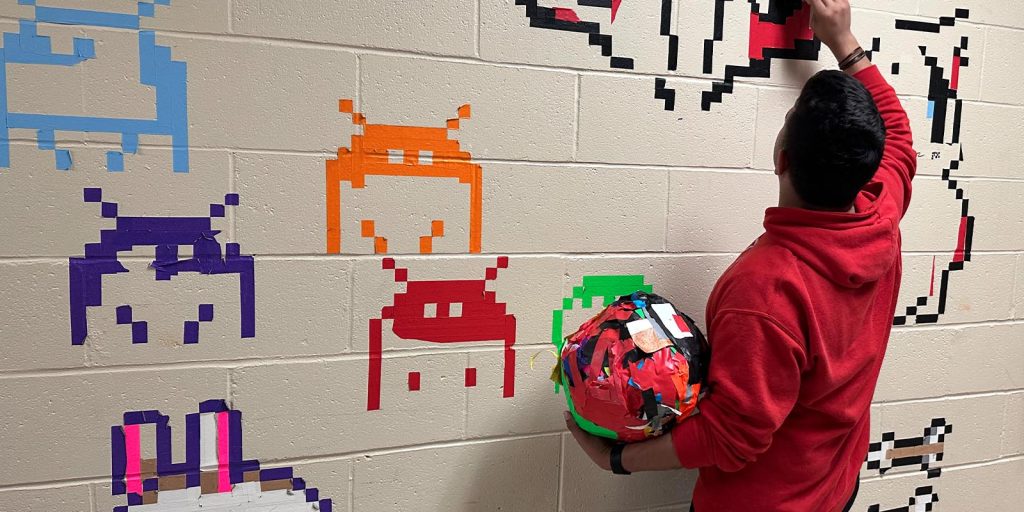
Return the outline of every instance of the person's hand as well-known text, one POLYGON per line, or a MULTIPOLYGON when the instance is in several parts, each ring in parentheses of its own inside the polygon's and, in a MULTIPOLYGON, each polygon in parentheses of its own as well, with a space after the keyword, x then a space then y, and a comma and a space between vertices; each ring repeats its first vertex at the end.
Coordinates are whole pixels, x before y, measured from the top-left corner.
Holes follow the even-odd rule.
POLYGON ((570 413, 566 410, 564 414, 566 426, 582 449, 595 464, 605 471, 611 471, 610 458, 611 450, 614 444, 611 440, 592 435, 584 431, 578 426, 570 413))
POLYGON ((857 49, 859 45, 851 30, 851 11, 849 0, 804 0, 811 8, 811 27, 817 37, 827 46, 831 49, 837 60, 841 60, 857 49))

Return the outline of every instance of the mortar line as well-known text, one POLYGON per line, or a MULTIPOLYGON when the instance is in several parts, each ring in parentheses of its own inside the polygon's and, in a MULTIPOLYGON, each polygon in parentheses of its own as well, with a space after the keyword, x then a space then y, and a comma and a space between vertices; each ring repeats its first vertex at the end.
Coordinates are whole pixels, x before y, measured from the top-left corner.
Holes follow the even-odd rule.
POLYGON ((574 123, 572 129, 573 144, 571 156, 571 160, 574 162, 578 161, 578 156, 580 136, 580 121, 582 108, 581 107, 581 86, 582 78, 580 74, 575 74, 575 81, 573 105, 574 111, 574 123))
MULTIPOLYGON (((675 258, 724 257, 736 257, 742 252, 734 251, 692 251, 648 250, 646 251, 565 252, 533 252, 489 251, 478 254, 456 253, 444 254, 445 261, 474 260, 493 258, 496 254, 507 255, 511 258, 522 259, 534 259, 551 258, 575 260, 638 258, 668 259, 675 258)), ((260 261, 343 261, 348 262, 379 261, 379 255, 367 254, 284 253, 264 253, 255 257, 260 261)), ((24 265, 31 264, 67 264, 67 258, 62 256, 15 256, 0 256, 0 264, 24 265)), ((438 255, 424 255, 417 253, 394 253, 393 257, 408 261, 424 263, 438 261, 438 255)), ((972 255, 985 256, 1023 256, 1024 250, 972 250, 972 255)), ((932 250, 902 251, 903 257, 931 256, 948 254, 946 250, 932 250)), ((130 262, 151 262, 154 256, 146 255, 119 255, 118 260, 130 262)), ((922 325, 908 327, 926 327, 922 325)))
MULTIPOLYGON (((230 193, 238 194, 236 179, 237 165, 234 152, 228 152, 228 166, 229 170, 228 177, 228 189, 230 193)), ((237 218, 235 214, 238 207, 236 206, 228 209, 229 221, 229 228, 228 239, 233 242, 237 242, 237 233, 236 228, 237 218)))
MULTIPOLYGON (((515 69, 527 69, 560 73, 579 73, 628 78, 644 78, 663 77, 678 81, 703 84, 707 86, 721 78, 702 74, 692 75, 679 73, 671 74, 639 71, 635 70, 621 71, 606 69, 486 60, 477 57, 445 55, 436 53, 382 48, 376 48, 310 41, 303 41, 279 37, 257 36, 245 34, 218 34, 203 32, 178 32, 158 29, 157 34, 174 36, 180 34, 192 39, 225 40, 229 42, 252 42, 298 49, 335 49, 358 54, 388 56, 456 63, 485 65, 515 69)), ((801 84, 783 84, 768 82, 742 82, 736 82, 741 88, 754 87, 798 89, 801 84)), ((124 31, 117 28, 99 27, 98 31, 124 31)), ((0 16, 0 20, 16 20, 16 18, 0 16)), ((1020 105, 992 103, 998 105, 1024 107, 1020 105)), ((1001 27, 998 25, 977 25, 981 27, 1001 27)), ((1011 27, 1002 27, 1019 30, 1023 29, 1011 27)), ((914 96, 926 99, 925 95, 914 96)))
MULTIPOLYGON (((484 445, 498 442, 537 439, 558 435, 564 441, 565 430, 539 432, 537 433, 476 438, 469 440, 450 440, 359 451, 345 452, 305 457, 297 457, 276 459, 255 457, 262 463, 271 466, 289 466, 350 460, 356 457, 373 457, 403 453, 467 446, 484 445)), ((93 484, 103 484, 109 481, 109 476, 60 479, 38 482, 25 482, 0 485, 0 492, 53 489, 93 484)), ((995 458, 950 465, 942 467, 943 472, 967 470, 1024 461, 1024 454, 1014 454, 995 458)), ((920 477, 920 471, 909 471, 860 477, 860 482, 866 482, 905 478, 920 477)))
POLYGON ((563 512, 564 501, 563 497, 565 477, 565 433, 559 435, 559 475, 557 483, 557 492, 556 511, 563 512))
POLYGON ((480 0, 476 0, 475 4, 474 21, 474 55, 477 59, 481 59, 481 7, 480 0))
MULTIPOLYGON (((773 170, 749 166, 724 167, 720 166, 679 165, 655 163, 642 163, 638 164, 574 160, 543 160, 488 158, 473 158, 474 163, 489 165, 505 165, 582 168, 621 170, 663 170, 693 172, 706 172, 728 174, 768 174, 773 170)), ((264 155, 305 156, 324 158, 336 158, 337 154, 330 151, 298 150, 287 150, 249 147, 212 147, 190 146, 190 150, 214 152, 228 152, 264 155)), ((1024 177, 960 174, 960 180, 965 182, 982 181, 1019 183, 1024 182, 1024 177)), ((118 144, 99 142, 81 142, 67 141, 60 146, 71 149, 119 148, 118 144)), ((36 142, 28 138, 10 138, 11 143, 20 146, 35 146, 36 142)), ((171 149, 171 145, 149 144, 140 144, 140 148, 167 150, 171 149)), ((940 179, 941 175, 921 172, 914 179, 940 179)))

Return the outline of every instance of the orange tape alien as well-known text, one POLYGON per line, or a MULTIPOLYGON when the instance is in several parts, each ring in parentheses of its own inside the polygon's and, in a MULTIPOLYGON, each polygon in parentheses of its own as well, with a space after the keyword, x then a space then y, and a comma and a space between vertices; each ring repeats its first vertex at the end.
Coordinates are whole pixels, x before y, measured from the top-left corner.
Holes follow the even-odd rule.
MULTIPOLYGON (((351 114, 353 124, 362 127, 363 134, 352 135, 350 148, 339 148, 337 159, 327 160, 326 168, 327 253, 334 254, 342 253, 341 182, 349 182, 354 190, 366 188, 366 176, 397 176, 431 178, 455 178, 461 184, 469 184, 469 253, 481 252, 482 202, 482 170, 479 165, 471 163, 471 154, 460 149, 459 141, 448 138, 448 130, 457 130, 461 120, 470 118, 469 104, 460 107, 456 118, 446 120, 445 127, 425 127, 373 124, 367 124, 365 115, 353 111, 353 101, 344 99, 339 102, 339 112, 351 114)), ((385 255, 388 251, 388 239, 377 232, 374 220, 365 219, 360 222, 361 237, 374 239, 374 253, 385 255)), ((444 235, 444 221, 432 220, 419 241, 419 253, 426 254, 433 253, 433 239, 444 235)))

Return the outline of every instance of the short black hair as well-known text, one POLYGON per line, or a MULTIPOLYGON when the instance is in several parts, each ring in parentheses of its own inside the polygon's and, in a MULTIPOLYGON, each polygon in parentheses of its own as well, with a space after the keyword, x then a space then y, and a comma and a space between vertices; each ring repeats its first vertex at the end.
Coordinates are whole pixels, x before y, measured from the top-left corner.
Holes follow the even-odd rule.
POLYGON ((855 78, 839 71, 827 70, 818 73, 807 81, 787 121, 784 141, 792 183, 799 197, 810 206, 826 209, 842 209, 851 205, 860 189, 870 181, 879 167, 885 144, 885 128, 877 107, 868 90, 855 78))

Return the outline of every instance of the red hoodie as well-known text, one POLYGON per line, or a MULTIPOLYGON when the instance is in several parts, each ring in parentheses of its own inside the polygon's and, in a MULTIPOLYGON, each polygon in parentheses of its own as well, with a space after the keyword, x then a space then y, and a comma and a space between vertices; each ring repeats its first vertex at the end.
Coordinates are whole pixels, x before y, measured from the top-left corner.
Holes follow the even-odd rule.
POLYGON ((909 203, 916 161, 908 119, 894 91, 873 65, 855 75, 872 94, 887 128, 885 152, 878 172, 855 200, 855 213, 835 213, 793 208, 768 208, 764 221, 765 231, 720 278, 708 302, 707 323, 712 352, 709 374, 712 391, 700 404, 700 413, 672 430, 673 444, 682 466, 701 469, 692 500, 697 512, 738 511, 830 511, 841 509, 850 496, 869 445, 869 409, 892 324, 901 277, 899 222, 909 203))

